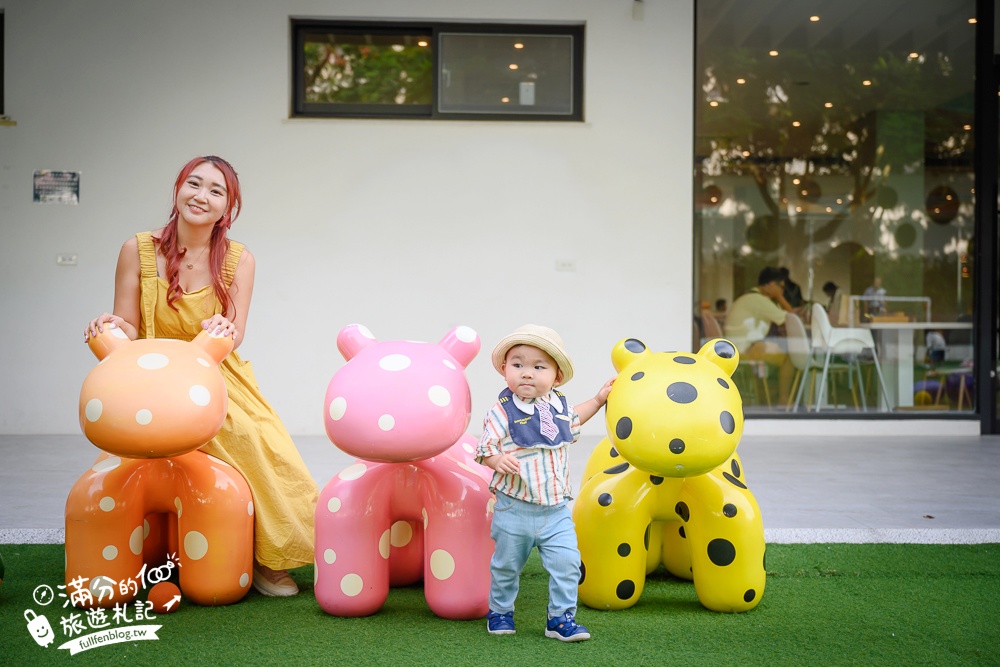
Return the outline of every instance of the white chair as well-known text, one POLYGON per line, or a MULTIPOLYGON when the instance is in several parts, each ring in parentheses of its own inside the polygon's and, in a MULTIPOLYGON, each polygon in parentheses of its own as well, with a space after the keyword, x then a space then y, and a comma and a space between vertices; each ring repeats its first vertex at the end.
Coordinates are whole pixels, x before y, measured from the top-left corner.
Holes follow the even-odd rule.
POLYGON ((864 389, 860 367, 859 356, 866 351, 870 351, 877 375, 882 397, 887 407, 891 408, 889 403, 873 337, 869 328, 833 327, 823 306, 818 304, 813 304, 812 317, 812 336, 813 350, 824 352, 824 363, 821 383, 815 410, 819 410, 825 396, 825 389, 831 361, 833 357, 843 357, 857 374, 858 384, 861 391, 863 409, 868 410, 864 398, 864 389))
MULTIPOLYGON (((800 404, 802 404, 807 381, 810 386, 809 394, 804 404, 808 406, 812 403, 816 382, 816 376, 821 373, 824 366, 825 352, 820 356, 813 350, 808 333, 801 319, 795 313, 787 313, 785 323, 787 351, 790 361, 796 369, 796 374, 793 380, 786 411, 798 410, 800 404), (792 393, 795 397, 793 405, 792 393)), ((835 391, 836 384, 833 377, 834 373, 848 372, 850 368, 844 363, 832 364, 828 368, 835 391)), ((855 406, 858 406, 857 392, 852 391, 855 406)))

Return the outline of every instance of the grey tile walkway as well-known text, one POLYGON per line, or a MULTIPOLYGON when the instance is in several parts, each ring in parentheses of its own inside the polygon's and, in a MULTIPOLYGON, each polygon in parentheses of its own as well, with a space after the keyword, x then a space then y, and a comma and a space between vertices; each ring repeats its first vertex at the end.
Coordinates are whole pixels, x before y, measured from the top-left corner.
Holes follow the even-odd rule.
MULTIPOLYGON (((745 436, 739 449, 748 482, 761 507, 767 542, 889 542, 1000 543, 1000 436, 941 436, 901 437, 881 436, 865 437, 745 436)), ((74 481, 93 461, 99 452, 81 436, 36 436, 0 435, 0 543, 39 542, 62 542, 64 500, 74 481)), ((352 461, 321 436, 296 437, 297 446, 320 487, 352 461)), ((574 483, 578 485, 587 458, 599 439, 585 438, 575 446, 572 461, 574 483)))

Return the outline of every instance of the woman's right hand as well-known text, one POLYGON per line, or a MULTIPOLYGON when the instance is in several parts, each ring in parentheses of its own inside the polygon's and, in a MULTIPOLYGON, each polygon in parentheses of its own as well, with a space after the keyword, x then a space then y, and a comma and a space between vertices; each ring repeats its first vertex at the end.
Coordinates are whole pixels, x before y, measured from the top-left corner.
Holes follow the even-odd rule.
POLYGON ((96 337, 103 329, 104 324, 109 323, 114 327, 122 328, 125 323, 124 319, 118 316, 105 312, 90 321, 85 330, 84 342, 87 343, 90 337, 96 337))

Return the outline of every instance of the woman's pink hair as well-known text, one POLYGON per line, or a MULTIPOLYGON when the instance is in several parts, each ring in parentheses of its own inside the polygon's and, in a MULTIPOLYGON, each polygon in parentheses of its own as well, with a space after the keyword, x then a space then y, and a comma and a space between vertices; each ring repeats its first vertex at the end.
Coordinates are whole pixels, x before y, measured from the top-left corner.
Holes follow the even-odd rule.
POLYGON ((173 188, 172 211, 159 240, 159 252, 166 258, 166 272, 169 283, 167 298, 168 305, 177 310, 174 304, 183 293, 179 285, 179 266, 188 249, 179 247, 177 239, 177 224, 179 212, 176 206, 177 194, 181 186, 191 173, 201 164, 209 163, 219 169, 223 174, 228 195, 228 203, 224 214, 216 223, 212 231, 209 250, 209 266, 215 293, 223 308, 223 315, 228 314, 233 302, 226 285, 223 269, 225 260, 229 247, 227 232, 239 214, 242 202, 239 181, 235 170, 229 162, 217 156, 203 156, 192 159, 179 172, 173 188))

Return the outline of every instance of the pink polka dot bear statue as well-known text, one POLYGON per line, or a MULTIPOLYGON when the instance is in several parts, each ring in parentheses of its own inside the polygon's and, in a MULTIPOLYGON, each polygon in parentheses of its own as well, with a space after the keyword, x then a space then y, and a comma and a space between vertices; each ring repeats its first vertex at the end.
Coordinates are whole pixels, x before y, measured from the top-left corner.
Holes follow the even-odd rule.
POLYGON ((468 327, 454 327, 436 344, 408 341, 377 341, 365 327, 354 324, 342 329, 336 343, 347 363, 332 377, 325 399, 325 426, 332 443, 358 460, 331 479, 319 497, 315 518, 316 542, 315 595, 321 607, 331 615, 343 617, 367 616, 379 612, 388 597, 389 588, 423 581, 425 597, 432 612, 442 618, 462 620, 481 618, 488 612, 489 562, 494 546, 489 534, 493 501, 485 469, 472 459, 476 440, 465 433, 471 415, 471 397, 464 370, 481 348, 479 336, 468 327))
POLYGON ((228 401, 225 382, 217 366, 232 350, 232 339, 203 332, 190 342, 166 339, 130 340, 120 329, 105 325, 103 333, 89 339, 90 348, 101 361, 87 375, 80 393, 80 423, 86 437, 105 452, 75 483, 66 502, 66 589, 76 607, 106 607, 129 600, 177 568, 181 590, 186 598, 201 605, 229 604, 242 599, 249 589, 252 575, 254 509, 250 489, 239 471, 222 461, 197 450, 220 430, 227 413, 228 401))

